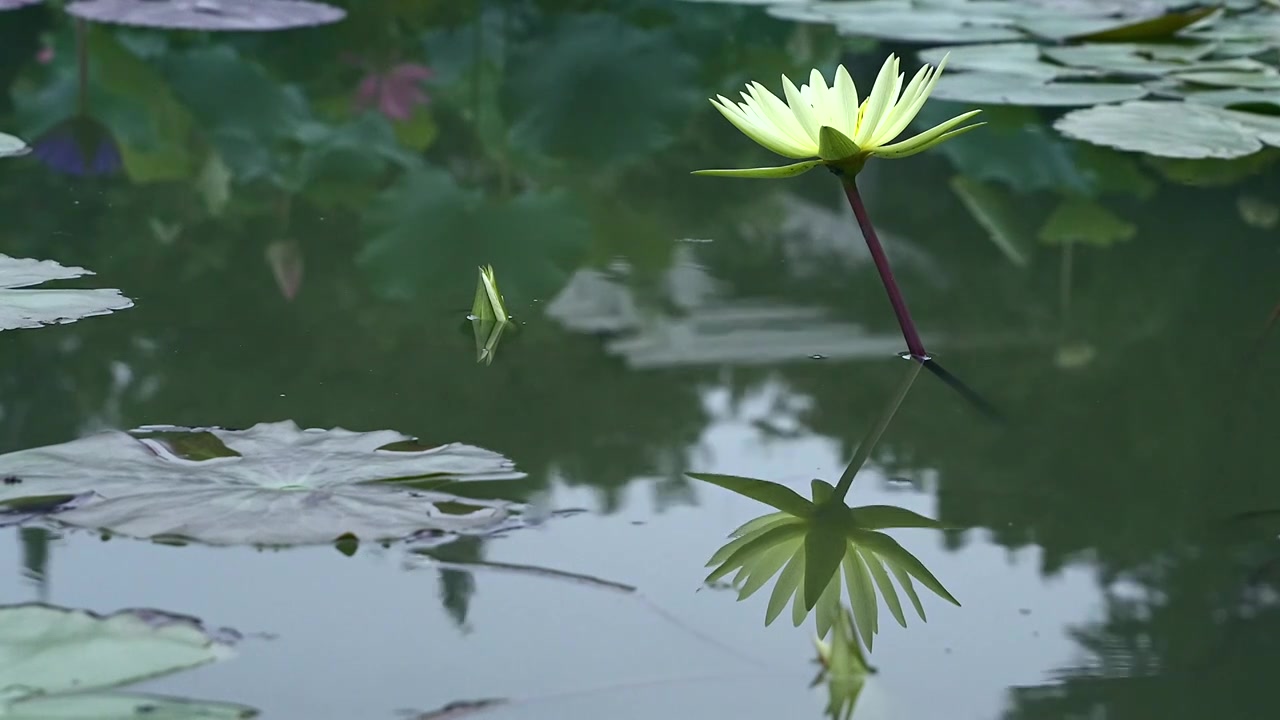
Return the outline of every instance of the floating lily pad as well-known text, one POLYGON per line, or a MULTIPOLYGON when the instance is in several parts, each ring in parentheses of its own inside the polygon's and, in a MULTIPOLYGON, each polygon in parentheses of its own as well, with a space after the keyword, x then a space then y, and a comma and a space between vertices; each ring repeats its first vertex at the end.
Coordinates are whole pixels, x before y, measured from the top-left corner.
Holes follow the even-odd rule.
POLYGON ((42 0, 0 0, 0 11, 12 10, 31 5, 37 4, 44 1, 42 0))
POLYGON ((1042 48, 1042 54, 1055 62, 1074 67, 1091 69, 1125 76, 1158 77, 1173 72, 1192 69, 1194 61, 1199 60, 1212 51, 1213 45, 1190 46, 1190 50, 1177 46, 1129 43, 1086 43, 1042 48))
POLYGON ((983 72, 943 74, 935 87, 933 98, 991 105, 1050 106, 1067 107, 1097 105, 1135 99, 1147 95, 1148 90, 1141 85, 1120 83, 1048 82, 1024 76, 983 72))
POLYGON ((1146 17, 1094 18, 1085 17, 1075 18, 1028 18, 1020 23, 1021 27, 1034 35, 1054 40, 1078 40, 1116 42, 1167 38, 1192 25, 1205 19, 1218 10, 1213 5, 1178 11, 1161 12, 1146 17))
POLYGON ((835 25, 841 34, 916 42, 989 42, 1023 39, 1025 34, 1013 26, 1013 19, 1002 15, 975 12, 964 3, 948 5, 917 3, 906 0, 867 0, 860 2, 817 2, 800 11, 822 18, 835 25))
POLYGON ((1070 137, 1123 150, 1173 158, 1235 158, 1255 153, 1264 146, 1258 134, 1231 117, 1230 112, 1206 105, 1176 101, 1134 101, 1117 105, 1107 105, 1070 112, 1055 123, 1055 129, 1070 137))
POLYGON ((105 314, 133 306, 133 301, 114 289, 24 289, 47 281, 68 279, 94 274, 84 268, 63 266, 53 261, 18 258, 0 255, 0 331, 21 328, 33 328, 48 324, 73 322, 85 317, 105 314))
POLYGON ((20 156, 30 152, 30 148, 24 141, 17 137, 0 132, 0 158, 20 156))
POLYGON ((1220 89, 1185 94, 1185 100, 1193 102, 1197 102, 1220 107, 1247 110, 1259 110, 1263 112, 1273 114, 1280 113, 1280 91, 1263 91, 1244 89, 1220 89))
POLYGON ((21 484, 0 486, 0 501, 30 495, 95 493, 98 499, 52 516, 60 523, 141 538, 173 538, 216 545, 281 545, 328 544, 347 534, 364 541, 388 541, 427 536, 482 535, 513 526, 519 505, 502 501, 467 499, 434 488, 452 482, 522 478, 507 458, 481 448, 455 443, 428 449, 391 450, 386 447, 413 439, 392 431, 302 430, 291 421, 258 424, 247 430, 202 429, 152 425, 129 433, 110 431, 59 444, 0 455, 0 475, 21 478, 21 484), (235 454, 224 454, 201 446, 194 459, 179 452, 188 446, 174 439, 197 434, 235 454), (431 485, 434 489, 418 489, 415 484, 431 485))
POLYGON ((244 706, 103 691, 185 670, 227 658, 239 634, 228 630, 211 631, 194 618, 148 609, 124 610, 104 616, 85 611, 40 604, 0 606, 0 676, 3 680, 3 717, 24 720, 67 720, 77 718, 104 720, 150 717, 167 720, 252 717, 257 711, 244 706))
POLYGON ((1273 69, 1267 67, 1268 72, 1226 71, 1198 70, 1177 73, 1172 77, 1186 83, 1228 88, 1266 90, 1273 90, 1280 89, 1280 74, 1273 69))
POLYGON ((1033 43, 1010 42, 1000 43, 963 45, 939 47, 923 50, 918 54, 922 62, 937 66, 944 57, 948 57, 948 71, 978 71, 998 74, 1027 76, 1043 80, 1050 80, 1062 77, 1083 77, 1098 74, 1090 69, 1044 62, 1041 58, 1041 47, 1033 43))
POLYGON ((307 0, 82 0, 66 6, 67 13, 95 22, 159 28, 216 31, 268 31, 332 23, 344 19, 344 9, 307 0))

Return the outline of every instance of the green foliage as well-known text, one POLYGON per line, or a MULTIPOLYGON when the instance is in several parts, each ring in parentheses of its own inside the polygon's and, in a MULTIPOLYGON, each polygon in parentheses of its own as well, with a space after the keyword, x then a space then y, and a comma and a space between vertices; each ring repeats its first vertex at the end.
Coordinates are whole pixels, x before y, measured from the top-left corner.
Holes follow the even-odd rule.
POLYGON ((460 299, 470 292, 470 277, 457 269, 475 267, 499 258, 507 269, 503 280, 507 295, 524 302, 547 297, 560 288, 582 255, 587 237, 587 225, 566 193, 553 191, 528 191, 510 199, 489 197, 476 190, 461 187, 446 171, 427 167, 408 173, 376 198, 366 214, 368 241, 358 261, 379 279, 378 290, 389 297, 412 298, 423 289, 454 291, 460 299))

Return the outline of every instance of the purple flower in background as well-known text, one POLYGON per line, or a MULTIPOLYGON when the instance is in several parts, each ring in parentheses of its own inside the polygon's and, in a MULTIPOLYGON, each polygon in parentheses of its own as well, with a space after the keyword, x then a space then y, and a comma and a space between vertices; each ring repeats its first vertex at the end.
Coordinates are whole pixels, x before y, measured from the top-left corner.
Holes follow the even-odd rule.
POLYGON ((355 106, 360 109, 376 109, 390 120, 403 122, 411 118, 416 107, 427 104, 430 99, 421 84, 433 76, 433 70, 423 65, 412 63, 401 63, 382 71, 368 69, 358 85, 355 98, 355 106))
POLYGON ((32 154, 43 164, 58 173, 75 176, 114 175, 121 171, 123 162, 119 149, 109 130, 97 120, 85 115, 77 115, 58 124, 32 143, 32 154))

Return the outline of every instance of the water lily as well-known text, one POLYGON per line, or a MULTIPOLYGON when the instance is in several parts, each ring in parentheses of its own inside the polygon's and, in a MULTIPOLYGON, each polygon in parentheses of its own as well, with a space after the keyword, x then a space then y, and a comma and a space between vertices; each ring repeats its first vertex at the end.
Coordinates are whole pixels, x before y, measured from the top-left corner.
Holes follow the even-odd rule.
POLYGON ((796 176, 823 164, 840 178, 900 326, 910 354, 920 359, 929 358, 860 196, 854 179, 870 157, 900 158, 911 156, 983 124, 961 125, 980 111, 965 112, 910 139, 894 142, 920 112, 946 65, 946 56, 936 70, 925 64, 904 88, 898 58, 891 53, 883 65, 869 95, 861 102, 855 85, 847 70, 840 65, 829 88, 823 75, 816 69, 810 73, 810 83, 799 88, 789 79, 783 76, 785 102, 758 83, 749 83, 741 104, 720 96, 711 101, 721 113, 749 137, 771 151, 802 162, 779 167, 694 171, 702 175, 754 178, 779 178, 796 176))
POLYGON ((740 103, 720 95, 710 101, 726 118, 751 139, 771 151, 802 162, 780 167, 698 171, 694 174, 752 178, 792 177, 824 163, 839 173, 855 175, 870 157, 899 158, 911 156, 983 124, 960 125, 981 111, 966 112, 908 139, 894 142, 913 121, 931 93, 947 62, 945 57, 936 69, 925 64, 903 88, 904 75, 899 72, 899 59, 892 53, 885 61, 870 92, 861 102, 854 81, 843 65, 839 66, 830 87, 819 70, 811 70, 809 83, 798 88, 787 76, 782 78, 786 103, 758 82, 749 83, 740 103))

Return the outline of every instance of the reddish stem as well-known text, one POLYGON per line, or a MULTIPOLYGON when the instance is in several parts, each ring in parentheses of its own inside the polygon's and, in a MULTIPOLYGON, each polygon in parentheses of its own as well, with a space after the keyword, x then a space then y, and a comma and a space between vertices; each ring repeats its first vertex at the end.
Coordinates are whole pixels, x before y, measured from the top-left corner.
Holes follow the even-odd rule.
POLYGON ((929 357, 926 352, 878 237, 870 220, 853 177, 843 175, 841 179, 846 195, 856 217, 863 235, 898 321, 909 351, 914 356, 923 360, 929 357))

